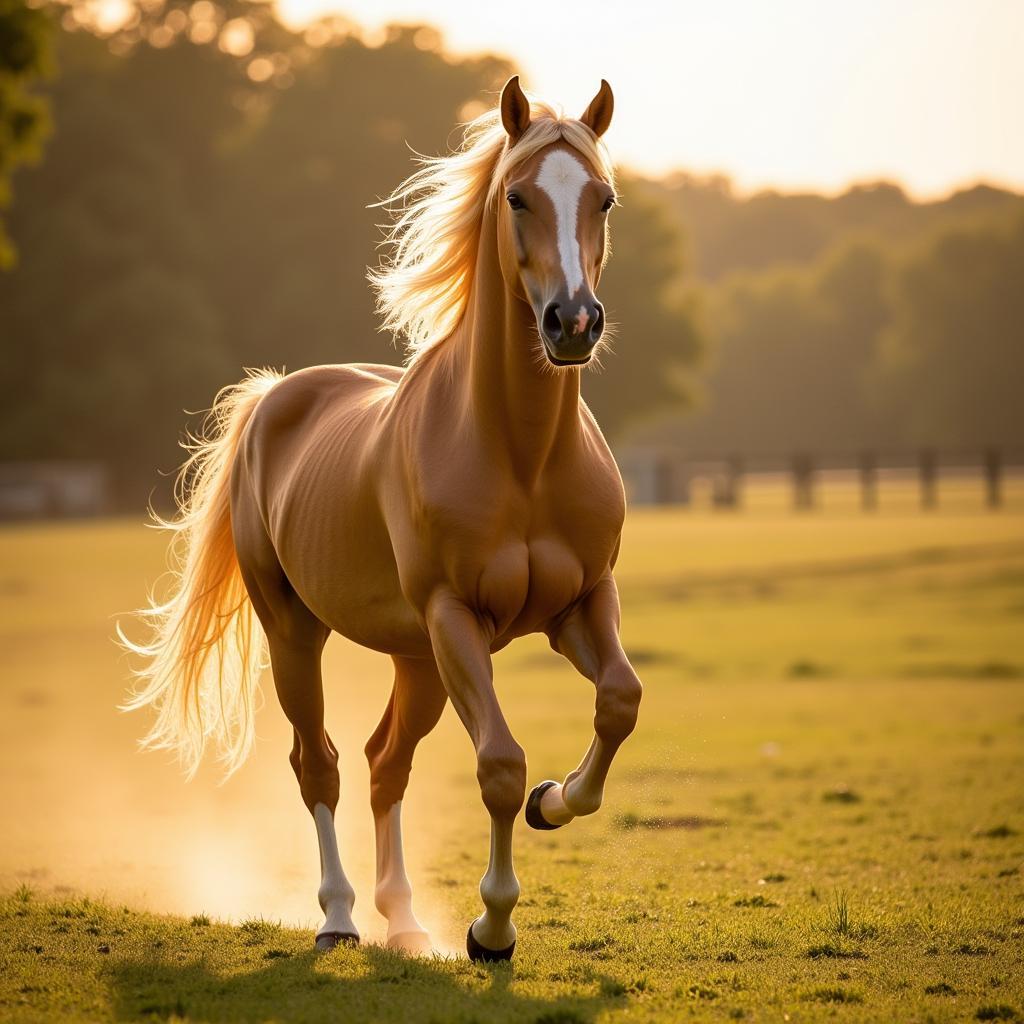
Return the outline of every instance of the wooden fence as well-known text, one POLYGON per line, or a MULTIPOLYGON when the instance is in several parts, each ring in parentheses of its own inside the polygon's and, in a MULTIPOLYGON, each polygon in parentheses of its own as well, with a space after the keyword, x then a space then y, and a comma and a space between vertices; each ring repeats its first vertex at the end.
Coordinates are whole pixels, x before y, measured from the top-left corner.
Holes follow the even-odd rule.
POLYGON ((894 470, 916 480, 919 506, 926 511, 939 506, 939 482, 942 471, 967 471, 980 478, 983 505, 996 510, 1004 504, 1007 469, 1024 467, 1024 450, 990 447, 979 450, 954 451, 924 448, 912 453, 867 450, 853 455, 800 452, 786 456, 693 455, 654 449, 633 448, 617 453, 632 501, 639 504, 682 505, 691 504, 693 483, 698 479, 710 483, 711 505, 725 510, 743 507, 745 483, 754 474, 784 474, 789 480, 793 509, 807 511, 817 507, 821 475, 838 471, 853 472, 857 480, 860 507, 867 513, 878 509, 880 475, 894 470))
POLYGON ((101 463, 82 461, 36 461, 0 463, 0 521, 32 519, 44 519, 98 516, 110 510, 109 474, 101 463))

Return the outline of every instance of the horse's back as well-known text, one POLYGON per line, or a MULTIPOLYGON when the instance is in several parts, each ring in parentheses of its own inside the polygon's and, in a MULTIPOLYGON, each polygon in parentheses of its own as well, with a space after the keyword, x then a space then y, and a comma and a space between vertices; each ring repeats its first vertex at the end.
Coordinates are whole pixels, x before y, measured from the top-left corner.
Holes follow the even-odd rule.
POLYGON ((380 457, 381 424, 404 372, 400 367, 370 364, 318 366, 287 375, 262 398, 248 425, 242 447, 247 495, 239 500, 254 502, 276 557, 289 582, 309 609, 330 627, 367 646, 401 651, 408 648, 410 631, 418 641, 420 632, 402 598, 392 548, 379 508, 375 473, 380 457), (373 627, 378 620, 390 623, 384 637, 373 627))
POLYGON ((381 405, 391 396, 404 371, 399 367, 371 364, 341 364, 311 367, 286 375, 265 394, 252 414, 243 443, 249 474, 255 490, 263 495, 270 486, 279 487, 283 479, 300 467, 304 455, 325 444, 336 443, 353 453, 366 441, 369 431, 363 428, 374 421, 381 405))

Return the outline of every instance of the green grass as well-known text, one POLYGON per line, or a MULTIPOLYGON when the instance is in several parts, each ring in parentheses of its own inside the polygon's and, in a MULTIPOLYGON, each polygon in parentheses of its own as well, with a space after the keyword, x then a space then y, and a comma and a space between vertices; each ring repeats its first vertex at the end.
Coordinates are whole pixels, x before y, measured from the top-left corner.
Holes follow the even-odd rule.
MULTIPOLYGON (((313 831, 287 766, 288 729, 271 695, 261 713, 256 757, 224 787, 210 768, 189 786, 163 758, 134 751, 142 720, 116 713, 126 669, 110 642, 114 613, 136 604, 161 564, 161 539, 128 522, 7 529, 0 533, 0 997, 0 1020, 385 1021, 574 1022, 707 1020, 876 1021, 1024 1020, 1024 515, 719 515, 637 512, 630 519, 620 574, 626 643, 647 686, 640 727, 619 756, 601 813, 551 834, 516 829, 520 944, 512 968, 475 966, 459 954, 486 856, 487 819, 479 803, 469 742, 450 711, 418 754, 405 809, 409 864, 418 903, 445 955, 412 960, 381 949, 382 923, 372 909, 372 833, 360 747, 387 699, 387 659, 332 641, 327 660, 329 727, 342 754, 341 842, 366 944, 319 957, 311 951, 318 878, 313 831)), ((528 752, 531 783, 566 773, 589 742, 592 693, 541 641, 529 638, 498 656, 496 679, 511 725, 528 752)))

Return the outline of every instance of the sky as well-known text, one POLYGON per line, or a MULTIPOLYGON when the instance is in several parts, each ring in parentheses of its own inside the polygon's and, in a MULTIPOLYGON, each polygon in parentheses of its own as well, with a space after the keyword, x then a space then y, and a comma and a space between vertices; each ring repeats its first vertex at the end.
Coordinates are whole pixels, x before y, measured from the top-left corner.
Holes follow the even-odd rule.
POLYGON ((345 14, 372 31, 389 22, 428 23, 441 29, 448 49, 456 53, 497 52, 515 61, 527 90, 576 114, 583 110, 604 77, 616 95, 616 117, 606 138, 618 163, 655 175, 681 168, 699 174, 726 172, 743 192, 768 187, 836 192, 853 182, 896 179, 918 198, 934 198, 981 180, 1024 190, 1024 0, 702 0, 543 0, 515 0, 497 5, 479 0, 277 0, 282 18, 295 27, 325 12, 345 14))

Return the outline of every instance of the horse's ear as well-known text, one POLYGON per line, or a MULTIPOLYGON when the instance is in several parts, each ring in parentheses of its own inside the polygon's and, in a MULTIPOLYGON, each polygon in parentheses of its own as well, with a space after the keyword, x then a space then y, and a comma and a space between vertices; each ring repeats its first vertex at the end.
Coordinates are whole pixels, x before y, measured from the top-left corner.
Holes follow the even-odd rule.
POLYGON ((587 126, 599 137, 603 135, 611 122, 614 106, 614 98, 611 88, 606 80, 602 79, 600 89, 579 120, 587 126))
POLYGON ((530 105, 519 83, 519 75, 510 78, 502 90, 500 105, 501 116, 503 125, 510 138, 511 144, 515 144, 527 130, 530 124, 530 105))

